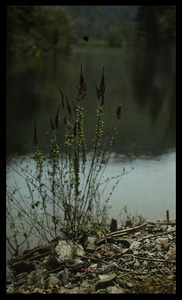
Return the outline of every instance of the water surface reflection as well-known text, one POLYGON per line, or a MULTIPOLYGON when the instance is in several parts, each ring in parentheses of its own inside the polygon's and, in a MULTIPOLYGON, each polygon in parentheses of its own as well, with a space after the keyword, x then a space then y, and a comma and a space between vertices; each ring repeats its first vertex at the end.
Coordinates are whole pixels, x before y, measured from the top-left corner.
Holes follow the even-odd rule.
MULTIPOLYGON (((122 156, 115 153, 112 154, 111 159, 103 175, 102 181, 109 177, 116 176, 122 173, 123 168, 130 173, 123 176, 121 181, 112 195, 110 202, 111 206, 110 217, 120 218, 125 204, 128 208, 129 213, 134 214, 140 214, 148 220, 152 220, 165 219, 165 211, 168 209, 170 213, 170 218, 175 218, 175 167, 176 169, 175 160, 175 152, 170 152, 172 153, 165 154, 152 158, 138 158, 130 161, 122 156)), ((14 171, 15 166, 14 163, 9 162, 7 165, 9 172, 7 175, 7 184, 10 189, 14 186, 19 186, 21 195, 26 197, 29 196, 29 191, 23 178, 14 171)), ((22 156, 11 159, 20 165, 20 161, 24 158, 23 162, 21 166, 29 165, 29 170, 35 171, 35 163, 30 156, 22 156)), ((114 181, 108 183, 103 197, 107 197, 107 193, 111 191, 114 181)), ((88 157, 87 170, 89 169, 90 163, 88 157)))
MULTIPOLYGON (((87 45, 81 48, 75 46, 69 56, 60 55, 56 65, 58 70, 55 74, 51 71, 50 64, 47 63, 45 72, 45 62, 39 65, 37 72, 33 71, 29 72, 10 70, 7 75, 7 153, 25 154, 33 151, 32 139, 34 122, 37 121, 37 126, 39 137, 43 137, 50 124, 50 118, 54 118, 58 106, 61 102, 61 98, 57 87, 61 89, 63 93, 67 95, 70 103, 74 106, 76 94, 77 94, 76 85, 78 82, 80 74, 80 66, 82 63, 84 75, 88 88, 86 101, 84 105, 86 118, 85 123, 85 132, 88 138, 87 146, 89 151, 92 150, 92 146, 90 137, 94 132, 96 113, 98 102, 95 89, 93 82, 99 85, 103 66, 105 67, 105 83, 106 87, 105 98, 105 130, 106 134, 111 131, 115 123, 115 112, 117 107, 121 104, 122 108, 122 113, 117 143, 114 150, 117 153, 137 156, 146 154, 149 155, 158 155, 175 147, 175 65, 173 56, 168 57, 164 57, 160 60, 155 60, 155 68, 153 62, 155 55, 148 53, 147 58, 145 53, 135 54, 133 50, 125 50, 121 48, 97 47, 87 47, 87 45), (153 72, 151 73, 151 68, 141 68, 141 66, 148 66, 148 63, 153 66, 153 72), (167 70, 164 68, 164 64, 168 66, 167 70)), ((43 147, 45 147, 45 142, 40 138, 43 147)), ((65 115, 65 110, 62 110, 60 114, 65 115)))

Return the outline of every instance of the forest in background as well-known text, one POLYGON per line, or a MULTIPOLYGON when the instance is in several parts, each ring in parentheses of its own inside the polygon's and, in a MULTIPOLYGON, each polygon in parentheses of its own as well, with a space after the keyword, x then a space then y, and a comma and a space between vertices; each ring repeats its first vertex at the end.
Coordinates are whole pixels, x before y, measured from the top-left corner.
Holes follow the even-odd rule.
POLYGON ((64 52, 69 53, 71 46, 79 44, 83 39, 84 36, 89 36, 89 43, 96 43, 93 45, 100 45, 104 42, 104 46, 115 47, 121 47, 142 46, 146 51, 160 47, 175 48, 176 32, 176 6, 72 6, 7 6, 7 65, 11 65, 14 60, 18 60, 23 62, 24 67, 28 68, 32 68, 36 67, 40 59, 47 56, 51 53, 55 56, 64 52))

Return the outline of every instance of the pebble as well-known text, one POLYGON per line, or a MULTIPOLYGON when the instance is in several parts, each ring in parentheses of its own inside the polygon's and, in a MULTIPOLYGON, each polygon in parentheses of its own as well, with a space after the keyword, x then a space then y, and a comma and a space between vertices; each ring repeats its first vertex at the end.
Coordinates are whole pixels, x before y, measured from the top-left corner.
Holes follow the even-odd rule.
POLYGON ((135 242, 131 243, 130 248, 131 250, 138 249, 140 247, 141 243, 142 242, 134 241, 135 242))
POLYGON ((49 278, 49 285, 50 287, 54 285, 55 285, 55 284, 60 282, 60 279, 56 278, 58 277, 52 274, 51 275, 49 278))
POLYGON ((119 288, 115 286, 111 286, 107 287, 107 292, 110 294, 125 294, 125 290, 123 288, 119 287, 119 288))
POLYGON ((96 248, 96 246, 91 244, 87 245, 85 250, 88 252, 93 252, 91 253, 95 252, 96 248))
POLYGON ((130 282, 128 282, 126 283, 129 288, 132 288, 133 286, 134 285, 130 282))

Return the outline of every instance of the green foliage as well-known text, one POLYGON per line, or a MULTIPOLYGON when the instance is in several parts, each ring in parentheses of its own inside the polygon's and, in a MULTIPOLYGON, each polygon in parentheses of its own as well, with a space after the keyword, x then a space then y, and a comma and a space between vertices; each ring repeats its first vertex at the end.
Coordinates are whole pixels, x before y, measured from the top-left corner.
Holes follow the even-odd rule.
POLYGON ((7 6, 7 51, 9 59, 17 58, 23 60, 26 64, 27 68, 31 67, 36 66, 39 61, 41 57, 51 52, 55 53, 68 51, 72 37, 72 23, 67 13, 59 8, 52 6, 7 6))
POLYGON ((149 49, 154 47, 155 48, 160 45, 164 45, 170 47, 174 47, 176 39, 176 6, 140 6, 138 10, 138 14, 136 18, 137 24, 137 30, 138 36, 144 40, 147 48, 149 49))
MULTIPOLYGON (((100 84, 96 89, 98 101, 95 129, 95 135, 93 141, 93 150, 90 165, 86 169, 86 163, 89 164, 86 145, 86 139, 84 131, 84 105, 86 98, 87 85, 84 78, 81 67, 81 73, 79 83, 77 87, 78 93, 73 109, 70 104, 68 98, 59 90, 62 102, 58 108, 54 121, 50 120, 51 126, 46 135, 49 140, 49 152, 47 156, 43 156, 43 152, 39 148, 39 142, 36 125, 34 127, 34 136, 33 140, 35 147, 34 159, 36 164, 36 170, 33 175, 29 167, 22 167, 14 162, 18 167, 17 173, 25 179, 30 195, 30 206, 26 203, 25 199, 21 199, 25 205, 19 203, 16 199, 15 195, 17 189, 12 193, 8 192, 9 202, 11 200, 28 225, 33 223, 33 229, 29 227, 29 233, 32 232, 47 241, 58 238, 61 230, 75 240, 84 234, 88 235, 91 232, 100 236, 108 231, 108 221, 109 201, 113 192, 121 180, 122 176, 126 174, 125 170, 118 175, 103 180, 103 175, 110 158, 111 152, 117 136, 117 127, 121 114, 121 105, 117 108, 116 113, 113 117, 116 121, 112 136, 108 147, 106 147, 104 131, 104 113, 105 89, 104 68, 103 70, 100 84), (105 199, 103 198, 104 192, 110 180, 114 181, 111 191, 105 199), (60 106, 62 107, 62 114, 60 114, 60 106), (60 136, 65 138, 60 140, 60 136), (67 106, 64 104, 66 99, 67 106)), ((12 229, 17 229, 15 222, 11 219, 11 225, 12 229)), ((9 208, 8 212, 11 215, 9 208)))

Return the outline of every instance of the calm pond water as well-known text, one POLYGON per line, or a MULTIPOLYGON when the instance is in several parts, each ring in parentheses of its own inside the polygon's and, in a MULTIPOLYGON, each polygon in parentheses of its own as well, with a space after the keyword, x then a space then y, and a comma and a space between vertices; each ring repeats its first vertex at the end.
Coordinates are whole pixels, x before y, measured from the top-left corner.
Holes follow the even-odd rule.
MULTIPOLYGON (((113 152, 110 161, 110 162, 104 172, 102 181, 109 177, 116 176, 122 173, 123 167, 129 174, 124 175, 111 197, 110 202, 111 206, 110 217, 114 217, 121 220, 124 206, 128 206, 128 213, 141 215, 148 220, 161 220, 166 218, 166 210, 169 210, 171 219, 175 219, 175 179, 176 181, 175 172, 175 164, 176 158, 175 151, 167 154, 163 154, 150 159, 142 158, 137 158, 131 161, 122 158, 123 156, 113 152)), ((9 162, 7 166, 8 171, 7 178, 7 183, 12 191, 14 186, 20 187, 20 194, 24 197, 30 196, 25 180, 17 174, 16 170, 24 176, 25 174, 21 173, 19 168, 13 162, 9 162)), ((35 163, 32 158, 33 154, 28 156, 21 156, 12 159, 20 166, 26 168, 27 164, 29 167, 29 173, 31 169, 34 175, 35 169, 35 163), (23 163, 20 163, 23 158, 23 163)), ((106 190, 103 194, 103 198, 106 197, 111 190, 114 182, 112 181, 107 184, 106 190)), ((90 162, 89 158, 86 166, 86 170, 89 170, 90 162)), ((17 201, 21 201, 20 195, 16 194, 17 201)), ((46 183, 46 176, 43 182, 46 183)))
MULTIPOLYGON (((122 172, 123 168, 129 173, 123 176, 120 182, 114 191, 110 199, 109 203, 111 207, 109 213, 109 218, 116 218, 119 226, 126 221, 126 215, 136 216, 142 216, 147 220, 154 221, 166 219, 166 210, 169 210, 170 219, 176 219, 176 194, 175 187, 176 183, 175 152, 171 152, 157 156, 154 158, 137 158, 131 161, 124 159, 123 155, 113 153, 110 161, 103 175, 103 182, 107 177, 116 176, 122 172), (127 215, 124 211, 124 206, 127 206, 127 215)), ((19 169, 10 161, 7 165, 9 171, 7 175, 7 183, 10 191, 12 192, 15 186, 20 188, 19 193, 16 193, 16 201, 25 208, 30 201, 30 194, 24 179, 15 172, 14 168, 19 171, 19 169), (24 204, 22 201, 22 196, 24 199, 24 204)), ((22 166, 29 165, 30 169, 35 170, 35 162, 31 159, 32 155, 28 156, 20 156, 12 159, 19 164, 23 157, 24 159, 22 166)), ((29 239, 29 244, 31 248, 42 243, 40 239, 33 235, 29 239)), ((112 188, 114 181, 107 183, 107 187, 104 193, 101 192, 102 200, 105 200, 112 188)), ((18 212, 15 210, 11 211, 17 226, 21 224, 22 220, 18 216, 18 212)), ((12 232, 7 224, 7 236, 11 238, 12 232)), ((22 233, 18 236, 19 244, 22 240, 22 233)), ((10 257, 9 248, 7 243, 7 257, 10 257)), ((22 250, 27 247, 24 243, 20 249, 22 250)), ((89 160, 86 167, 89 168, 89 160)), ((26 224, 24 228, 26 229, 26 224)))
MULTIPOLYGON (((93 83, 100 84, 101 76, 103 66, 105 69, 105 83, 106 87, 105 96, 105 132, 109 133, 115 124, 116 117, 115 115, 116 109, 121 103, 122 109, 122 115, 118 129, 118 141, 113 151, 122 154, 132 157, 143 155, 147 155, 154 156, 175 148, 175 54, 168 55, 164 53, 135 53, 133 49, 129 49, 102 47, 94 47, 86 44, 74 47, 68 56, 61 56, 57 57, 56 69, 51 56, 40 62, 35 71, 16 71, 16 68, 8 71, 7 76, 7 154, 15 153, 19 155, 29 153, 33 151, 33 142, 32 144, 34 123, 36 119, 39 140, 45 149, 46 145, 42 137, 50 127, 50 118, 54 120, 58 106, 61 104, 61 97, 57 87, 67 96, 72 107, 76 100, 77 92, 76 85, 78 84, 80 73, 80 66, 82 63, 83 69, 83 73, 88 87, 87 94, 87 98, 85 102, 85 128, 87 136, 92 136, 95 125, 96 112, 98 101, 95 88, 93 83)), ((87 142, 88 151, 92 149, 90 137, 87 142)), ((66 108, 60 112, 64 117, 66 108)))
MULTIPOLYGON (((36 71, 16 70, 16 66, 7 72, 7 156, 19 160, 24 156, 28 160, 33 150, 33 128, 36 119, 40 148, 47 150, 47 142, 43 137, 45 133, 50 127, 50 118, 54 120, 58 106, 62 103, 58 88, 68 97, 70 103, 73 107, 77 93, 76 85, 78 84, 80 73, 80 65, 82 64, 84 77, 88 85, 87 99, 85 105, 85 129, 88 151, 92 151, 92 139, 94 131, 96 112, 98 101, 95 88, 93 83, 100 84, 102 68, 105 67, 105 83, 106 87, 105 98, 105 117, 104 121, 105 133, 110 133, 115 124, 116 118, 116 109, 120 104, 122 108, 122 113, 118 128, 118 140, 113 149, 112 158, 103 176, 114 176, 121 172, 123 166, 128 171, 134 168, 128 175, 124 176, 112 196, 110 217, 122 218, 124 204, 128 209, 128 213, 135 214, 140 214, 148 220, 165 219, 167 208, 170 213, 170 219, 175 219, 175 54, 161 53, 144 53, 130 49, 102 47, 95 47, 82 43, 78 46, 74 46, 69 55, 65 56, 61 55, 56 58, 56 65, 51 56, 40 62, 36 71)), ((16 184, 20 186, 23 193, 27 193, 20 178, 10 167, 7 177, 7 185, 11 187, 16 179, 16 184)), ((65 110, 60 112, 64 116, 65 110)))

